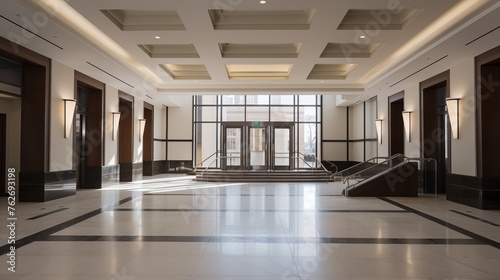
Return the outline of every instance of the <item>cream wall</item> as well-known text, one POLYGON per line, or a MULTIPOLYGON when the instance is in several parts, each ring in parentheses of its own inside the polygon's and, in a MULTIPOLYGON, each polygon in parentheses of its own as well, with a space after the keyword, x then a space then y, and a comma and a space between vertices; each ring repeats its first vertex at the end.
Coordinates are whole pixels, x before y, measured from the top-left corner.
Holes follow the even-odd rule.
MULTIPOLYGON (((363 103, 359 103, 359 104, 349 107, 349 140, 359 140, 364 139, 364 108, 363 103)), ((349 161, 364 161, 364 142, 349 142, 349 161)))
POLYGON ((139 142, 139 119, 143 119, 144 117, 144 101, 137 98, 134 98, 134 112, 133 125, 134 129, 133 133, 134 145, 134 149, 133 162, 136 163, 143 162, 143 142, 139 142))
POLYGON ((21 131, 21 99, 0 99, 0 113, 5 114, 6 116, 6 168, 15 168, 18 172, 20 169, 20 153, 21 131))
MULTIPOLYGON (((389 121, 388 108, 388 94, 379 94, 377 97, 377 119, 382 119, 382 145, 377 142, 378 156, 385 157, 389 156, 388 137, 389 137, 388 130, 389 132, 388 125, 389 121)), ((395 92, 390 95, 395 93, 395 92)))
POLYGON ((191 140, 188 142, 168 142, 168 160, 179 160, 192 161, 192 127, 193 122, 192 117, 192 96, 188 95, 183 95, 181 96, 176 96, 175 100, 178 105, 177 107, 169 107, 168 112, 168 140, 191 140))
MULTIPOLYGON (((166 115, 166 111, 167 111, 165 106, 160 107, 154 106, 154 139, 166 140, 166 129, 165 125, 166 115)), ((154 141, 154 161, 166 160, 166 141, 154 141)))
POLYGON ((336 106, 336 95, 324 95, 322 105, 323 108, 322 125, 323 140, 327 142, 323 142, 323 148, 322 152, 324 160, 332 160, 343 161, 347 160, 347 144, 344 142, 329 142, 327 140, 347 140, 347 116, 346 118, 347 107, 340 107, 336 106))
POLYGON ((450 93, 450 97, 460 98, 459 125, 459 139, 452 139, 451 147, 452 163, 451 162, 452 173, 472 176, 476 176, 476 132, 475 127, 476 119, 474 94, 475 96, 475 75, 474 70, 475 64, 474 57, 469 59, 455 66, 450 69, 450 78, 451 82, 450 93))
POLYGON ((405 138, 405 155, 412 158, 421 158, 420 149, 420 103, 419 84, 414 84, 404 90, 404 111, 411 111, 411 129, 410 142, 405 138))
POLYGON ((108 85, 106 85, 105 100, 104 125, 105 133, 104 132, 105 150, 105 156, 104 165, 107 166, 118 165, 118 155, 117 157, 118 149, 118 139, 112 140, 113 122, 113 116, 112 112, 119 112, 119 104, 118 89, 108 85))
MULTIPOLYGON (((74 90, 74 71, 73 69, 54 60, 53 59, 51 69, 51 87, 50 92, 51 96, 50 113, 50 157, 49 171, 60 171, 73 169, 73 137, 64 138, 64 103, 63 99, 75 99, 74 90)), ((71 135, 73 135, 73 127, 71 130, 71 135)))

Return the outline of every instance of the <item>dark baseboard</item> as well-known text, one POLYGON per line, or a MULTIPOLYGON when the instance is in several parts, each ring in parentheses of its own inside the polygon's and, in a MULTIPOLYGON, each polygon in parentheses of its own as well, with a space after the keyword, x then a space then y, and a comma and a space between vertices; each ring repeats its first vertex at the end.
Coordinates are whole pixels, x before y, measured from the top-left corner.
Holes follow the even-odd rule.
POLYGON ((469 206, 485 210, 500 210, 500 178, 482 178, 471 176, 456 174, 448 174, 447 177, 446 195, 448 200, 469 206))
POLYGON ((20 172, 19 177, 19 201, 24 202, 44 202, 64 197, 71 196, 76 194, 76 170, 67 170, 65 171, 59 171, 43 173, 44 172, 20 172))
POLYGON ((187 173, 191 172, 194 168, 193 167, 193 162, 191 161, 167 161, 166 164, 165 172, 168 173, 187 173))
POLYGON ((141 162, 139 163, 120 163, 119 168, 119 181, 122 182, 132 182, 137 180, 141 180, 143 175, 143 163, 141 162))
POLYGON ((160 174, 165 173, 166 167, 166 163, 165 159, 160 161, 147 161, 143 162, 143 175, 146 176, 152 176, 160 174))

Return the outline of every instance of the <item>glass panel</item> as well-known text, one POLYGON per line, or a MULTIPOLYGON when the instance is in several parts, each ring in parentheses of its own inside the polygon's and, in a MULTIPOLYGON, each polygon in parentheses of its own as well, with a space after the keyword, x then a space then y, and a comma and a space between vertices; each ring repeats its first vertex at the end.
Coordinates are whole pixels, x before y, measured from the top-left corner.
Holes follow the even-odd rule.
POLYGON ((210 107, 204 106, 196 106, 196 121, 199 122, 215 122, 217 119, 217 107, 213 106, 208 106, 210 107))
POLYGON ((277 166, 289 166, 290 158, 290 149, 289 151, 290 145, 290 129, 286 128, 276 128, 274 135, 275 137, 274 142, 274 146, 275 154, 274 156, 275 160, 274 165, 277 166))
POLYGON ((299 98, 299 105, 316 105, 316 95, 300 95, 299 98))
POLYGON ((216 105, 217 103, 217 96, 215 95, 202 95, 201 98, 200 105, 216 105))
POLYGON ((292 107, 271 107, 271 121, 284 122, 293 122, 294 120, 294 108, 292 107))
POLYGON ((222 121, 244 121, 244 116, 245 108, 243 107, 222 107, 222 121))
POLYGON ((240 128, 227 128, 226 131, 226 150, 227 162, 227 166, 241 166, 241 135, 242 129, 240 128))
POLYGON ((302 122, 316 122, 316 113, 317 107, 299 107, 299 121, 302 122))
POLYGON ((269 95, 247 95, 247 105, 269 105, 269 95))
POLYGON ((299 133, 298 142, 299 150, 303 155, 303 157, 307 164, 302 160, 299 161, 299 167, 309 168, 309 166, 314 167, 316 166, 315 158, 314 157, 316 154, 316 124, 314 123, 299 124, 299 133))
POLYGON ((245 96, 243 95, 223 95, 222 98, 222 104, 225 105, 244 105, 245 103, 245 96))
MULTIPOLYGON (((213 123, 205 123, 203 124, 196 124, 195 128, 197 136, 196 141, 196 147, 195 152, 196 164, 200 163, 216 152, 217 130, 217 125, 213 123)), ((203 167, 208 167, 212 162, 214 162, 210 167, 214 168, 218 167, 214 161, 216 159, 216 155, 215 155, 202 164, 203 167)))
POLYGON ((294 105, 294 96, 292 95, 271 95, 271 104, 274 105, 294 105))
POLYGON ((269 121, 269 107, 265 106, 266 107, 246 107, 247 111, 246 121, 250 122, 255 121, 269 121))
POLYGON ((250 165, 254 169, 265 166, 265 162, 266 156, 265 152, 266 148, 266 133, 265 128, 250 128, 249 146, 250 152, 250 165))

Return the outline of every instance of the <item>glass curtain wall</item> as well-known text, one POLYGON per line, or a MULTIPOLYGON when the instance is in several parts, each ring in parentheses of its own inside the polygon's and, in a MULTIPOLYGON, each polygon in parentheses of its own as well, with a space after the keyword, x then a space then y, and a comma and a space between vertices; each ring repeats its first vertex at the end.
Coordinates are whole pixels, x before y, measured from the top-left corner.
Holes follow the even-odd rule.
POLYGON ((321 134, 321 118, 322 100, 321 96, 315 95, 202 95, 194 97, 194 128, 195 143, 194 148, 195 162, 196 166, 203 162, 202 167, 220 168, 220 161, 216 158, 220 156, 221 144, 221 122, 291 122, 295 124, 294 134, 295 152, 307 161, 296 159, 295 165, 300 168, 315 167, 316 163, 313 157, 321 155, 320 146, 321 141, 317 141, 321 134))

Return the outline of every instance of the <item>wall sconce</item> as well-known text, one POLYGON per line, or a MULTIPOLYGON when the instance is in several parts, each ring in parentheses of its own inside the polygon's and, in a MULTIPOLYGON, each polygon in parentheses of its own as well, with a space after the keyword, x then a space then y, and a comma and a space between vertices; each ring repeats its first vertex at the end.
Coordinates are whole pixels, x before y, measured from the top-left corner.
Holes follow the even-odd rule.
POLYGON ((451 127, 452 135, 453 139, 459 139, 459 98, 446 98, 446 103, 448 114, 449 119, 451 127))
POLYGON ((143 138, 144 131, 145 129, 146 119, 139 119, 139 142, 142 142, 143 138))
POLYGON ((115 141, 118 135, 118 130, 121 113, 119 112, 112 112, 113 119, 112 136, 112 140, 115 141))
POLYGON ((72 128, 75 111, 76 104, 76 100, 72 99, 63 99, 64 103, 64 138, 69 138, 70 136, 71 128, 72 128))
POLYGON ((383 119, 376 119, 375 122, 377 134, 379 144, 381 145, 382 143, 382 125, 383 119))
POLYGON ((411 142, 411 117, 412 111, 404 111, 403 110, 402 115, 405 131, 406 137, 408 142, 411 142))

